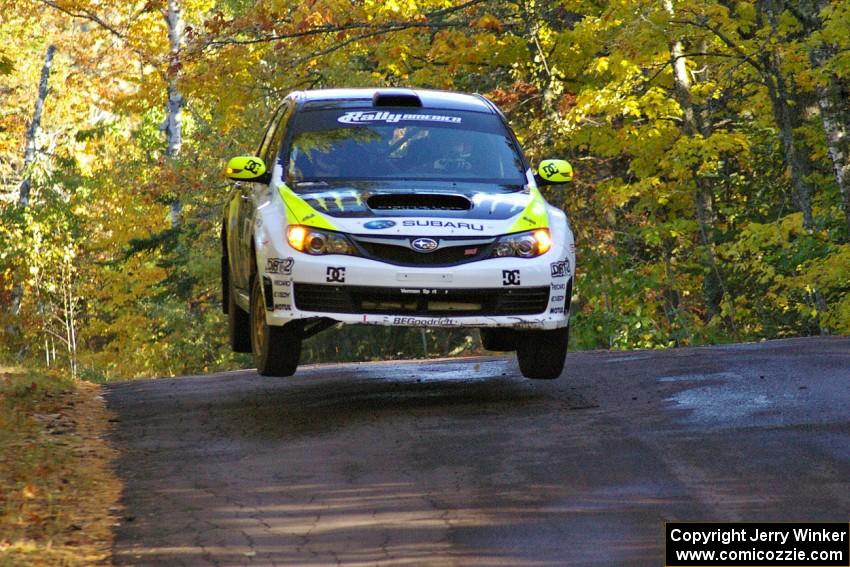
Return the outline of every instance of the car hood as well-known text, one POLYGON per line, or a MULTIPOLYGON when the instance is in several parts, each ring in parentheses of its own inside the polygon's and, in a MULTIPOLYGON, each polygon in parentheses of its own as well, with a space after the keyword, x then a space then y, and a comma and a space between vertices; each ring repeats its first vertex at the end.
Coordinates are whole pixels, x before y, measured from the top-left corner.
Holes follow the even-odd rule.
POLYGON ((396 183, 372 181, 351 183, 301 183, 294 186, 294 190, 285 186, 281 188, 281 196, 294 217, 290 221, 352 233, 419 234, 497 234, 548 226, 545 203, 536 188, 475 183, 456 183, 412 182, 396 183))
POLYGON ((295 185, 294 192, 316 211, 334 218, 403 217, 407 216, 488 220, 505 220, 518 214, 527 206, 533 197, 526 187, 477 183, 440 183, 419 181, 401 184, 389 182, 323 183, 302 183, 295 185))

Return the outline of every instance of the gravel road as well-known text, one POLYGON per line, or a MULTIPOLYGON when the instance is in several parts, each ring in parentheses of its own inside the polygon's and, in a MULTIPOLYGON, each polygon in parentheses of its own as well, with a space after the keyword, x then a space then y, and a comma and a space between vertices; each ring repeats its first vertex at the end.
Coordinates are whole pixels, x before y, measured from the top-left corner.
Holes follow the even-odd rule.
POLYGON ((808 338, 716 347, 650 351, 570 353, 563 377, 553 382, 523 380, 511 356, 303 367, 292 379, 263 378, 250 371, 111 384, 107 389, 108 406, 118 415, 113 441, 122 454, 117 470, 125 483, 123 519, 117 530, 115 561, 121 565, 535 565, 662 565, 664 521, 847 521, 850 516, 850 338, 808 338))

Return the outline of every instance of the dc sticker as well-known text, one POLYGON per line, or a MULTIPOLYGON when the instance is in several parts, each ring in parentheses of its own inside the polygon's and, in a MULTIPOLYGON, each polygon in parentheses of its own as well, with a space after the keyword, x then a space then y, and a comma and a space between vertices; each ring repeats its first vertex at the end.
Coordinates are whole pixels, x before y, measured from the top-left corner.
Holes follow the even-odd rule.
POLYGON ((564 260, 556 262, 550 264, 552 278, 559 278, 566 277, 569 273, 570 269, 570 265, 569 260, 565 259, 564 260))
POLYGON ((503 270, 502 272, 503 286, 520 285, 521 281, 520 276, 520 270, 503 270))
POLYGON ((330 283, 345 283, 345 277, 346 267, 327 267, 326 272, 326 281, 330 283))

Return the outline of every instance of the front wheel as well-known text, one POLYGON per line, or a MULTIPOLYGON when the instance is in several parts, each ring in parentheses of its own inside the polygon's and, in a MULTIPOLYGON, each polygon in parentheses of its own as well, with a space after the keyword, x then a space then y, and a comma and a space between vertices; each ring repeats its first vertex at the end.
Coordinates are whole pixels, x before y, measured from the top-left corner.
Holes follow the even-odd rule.
POLYGON ((255 276, 252 283, 251 303, 251 341, 254 360, 259 374, 265 376, 290 376, 294 374, 299 363, 301 347, 301 338, 300 329, 296 323, 292 323, 282 326, 268 325, 266 318, 266 309, 261 285, 260 278, 255 276))
POLYGON ((521 333, 517 342, 517 358, 521 372, 526 377, 532 379, 555 379, 559 377, 564 368, 569 336, 569 326, 552 330, 525 331, 521 333))

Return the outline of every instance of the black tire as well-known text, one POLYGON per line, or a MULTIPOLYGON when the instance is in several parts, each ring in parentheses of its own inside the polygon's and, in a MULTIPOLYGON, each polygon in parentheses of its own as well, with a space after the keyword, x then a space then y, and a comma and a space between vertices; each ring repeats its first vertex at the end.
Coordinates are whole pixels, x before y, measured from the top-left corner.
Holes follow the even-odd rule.
POLYGON ((501 352, 514 351, 517 349, 517 333, 512 329, 488 328, 479 328, 483 348, 492 351, 503 351, 501 352))
POLYGON ((517 349, 517 358, 521 372, 526 377, 530 379, 555 379, 560 376, 564 368, 569 336, 569 326, 555 330, 529 331, 522 332, 518 340, 517 349))
POLYGON ((232 350, 239 353, 251 353, 251 331, 249 314, 247 313, 236 304, 234 288, 228 273, 227 278, 227 287, 224 291, 227 306, 229 343, 232 350))
POLYGON ((251 288, 251 298, 250 329, 252 349, 257 370, 260 375, 281 377, 294 375, 300 359, 301 343, 301 337, 300 328, 296 322, 281 326, 268 325, 265 316, 265 306, 261 284, 258 277, 253 277, 251 288))

